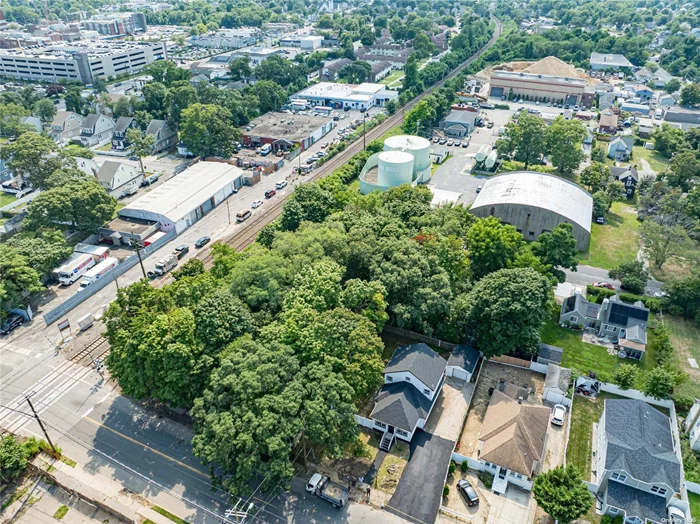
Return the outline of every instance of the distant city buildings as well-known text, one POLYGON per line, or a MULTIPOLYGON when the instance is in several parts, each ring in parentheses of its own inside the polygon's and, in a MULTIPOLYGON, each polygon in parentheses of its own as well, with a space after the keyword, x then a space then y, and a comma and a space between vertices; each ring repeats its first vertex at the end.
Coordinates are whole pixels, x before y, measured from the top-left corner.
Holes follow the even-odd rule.
POLYGON ((89 20, 83 21, 83 27, 88 30, 92 30, 97 32, 102 35, 114 36, 129 35, 147 32, 148 27, 144 13, 119 13, 89 20))

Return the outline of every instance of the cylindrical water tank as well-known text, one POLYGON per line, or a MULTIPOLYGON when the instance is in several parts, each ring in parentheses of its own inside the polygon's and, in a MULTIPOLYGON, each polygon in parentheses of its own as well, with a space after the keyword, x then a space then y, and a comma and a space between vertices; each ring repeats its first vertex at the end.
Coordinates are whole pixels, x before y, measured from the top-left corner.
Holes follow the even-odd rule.
POLYGON ((429 156, 431 143, 426 138, 409 135, 400 135, 387 138, 384 143, 384 151, 404 151, 410 153, 414 156, 414 170, 418 172, 431 167, 432 163, 429 156))
POLYGON ((407 183, 411 183, 413 179, 414 162, 414 158, 412 154, 401 151, 385 151, 379 154, 378 163, 378 167, 377 184, 382 187, 395 187, 407 183))
POLYGON ((479 162, 483 162, 488 156, 491 152, 492 151, 492 147, 488 144, 483 144, 479 149, 475 156, 476 161, 479 162))
POLYGON ((484 162, 486 168, 490 169, 494 166, 496 161, 498 157, 497 151, 493 150, 488 156, 484 162))

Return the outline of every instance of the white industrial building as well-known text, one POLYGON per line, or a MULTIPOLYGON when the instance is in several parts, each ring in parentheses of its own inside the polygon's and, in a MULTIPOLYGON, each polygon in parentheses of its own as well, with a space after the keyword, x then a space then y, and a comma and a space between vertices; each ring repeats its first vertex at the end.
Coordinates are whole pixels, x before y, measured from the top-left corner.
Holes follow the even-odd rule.
POLYGON ((257 28, 239 28, 237 29, 225 29, 214 32, 188 38, 188 42, 192 45, 200 47, 232 49, 237 49, 254 45, 263 35, 261 30, 257 28))
POLYGON ((51 82, 68 81, 78 81, 84 84, 90 84, 97 78, 115 77, 121 74, 133 74, 142 70, 146 65, 158 60, 167 58, 166 46, 165 42, 114 42, 110 41, 88 42, 81 41, 68 44, 59 44, 47 46, 41 46, 31 49, 0 49, 0 76, 23 80, 51 82))
POLYGON ((123 219, 133 219, 160 223, 160 231, 168 232, 174 229, 179 234, 201 218, 232 194, 234 190, 243 185, 243 171, 238 167, 225 163, 201 161, 195 164, 184 171, 118 211, 118 216, 123 219))
POLYGON ((353 109, 368 109, 374 106, 383 106, 390 100, 398 100, 398 92, 387 89, 385 85, 372 83, 363 83, 358 85, 342 84, 327 82, 320 82, 310 86, 290 98, 295 99, 302 99, 307 100, 314 106, 319 105, 342 109, 347 107, 353 109))

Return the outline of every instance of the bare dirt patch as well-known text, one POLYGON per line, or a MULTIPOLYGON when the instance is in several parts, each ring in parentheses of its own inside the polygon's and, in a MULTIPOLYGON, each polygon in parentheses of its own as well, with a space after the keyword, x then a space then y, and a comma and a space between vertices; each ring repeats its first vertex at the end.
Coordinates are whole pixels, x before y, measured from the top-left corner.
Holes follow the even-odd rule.
POLYGON ((342 458, 334 460, 324 459, 321 463, 323 467, 335 472, 340 479, 346 479, 352 477, 356 479, 365 475, 373 463, 378 452, 379 439, 379 435, 368 430, 362 430, 358 438, 358 442, 348 445, 342 458))
POLYGON ((497 387, 499 380, 529 389, 530 393, 528 400, 535 403, 541 403, 544 381, 544 375, 524 369, 488 361, 483 365, 474 393, 464 429, 461 436, 459 452, 466 456, 475 457, 478 437, 490 399, 489 389, 497 387))
POLYGON ((397 486, 401 476, 407 463, 410 451, 409 445, 403 442, 399 441, 392 446, 391 451, 385 458, 377 473, 375 481, 375 487, 389 494, 393 494, 397 486))

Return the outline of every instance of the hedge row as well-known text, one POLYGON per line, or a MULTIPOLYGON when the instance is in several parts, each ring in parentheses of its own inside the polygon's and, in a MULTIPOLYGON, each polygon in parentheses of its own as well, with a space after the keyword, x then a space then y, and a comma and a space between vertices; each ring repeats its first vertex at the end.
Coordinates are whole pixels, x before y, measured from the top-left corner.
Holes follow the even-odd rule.
MULTIPOLYGON (((639 295, 621 292, 619 295, 620 300, 626 303, 632 304, 638 301, 640 301, 651 311, 655 313, 661 311, 665 304, 665 300, 643 295, 639 295)), ((587 293, 589 300, 597 303, 602 301, 604 298, 608 298, 617 294, 617 291, 595 287, 591 285, 587 285, 587 293)))

